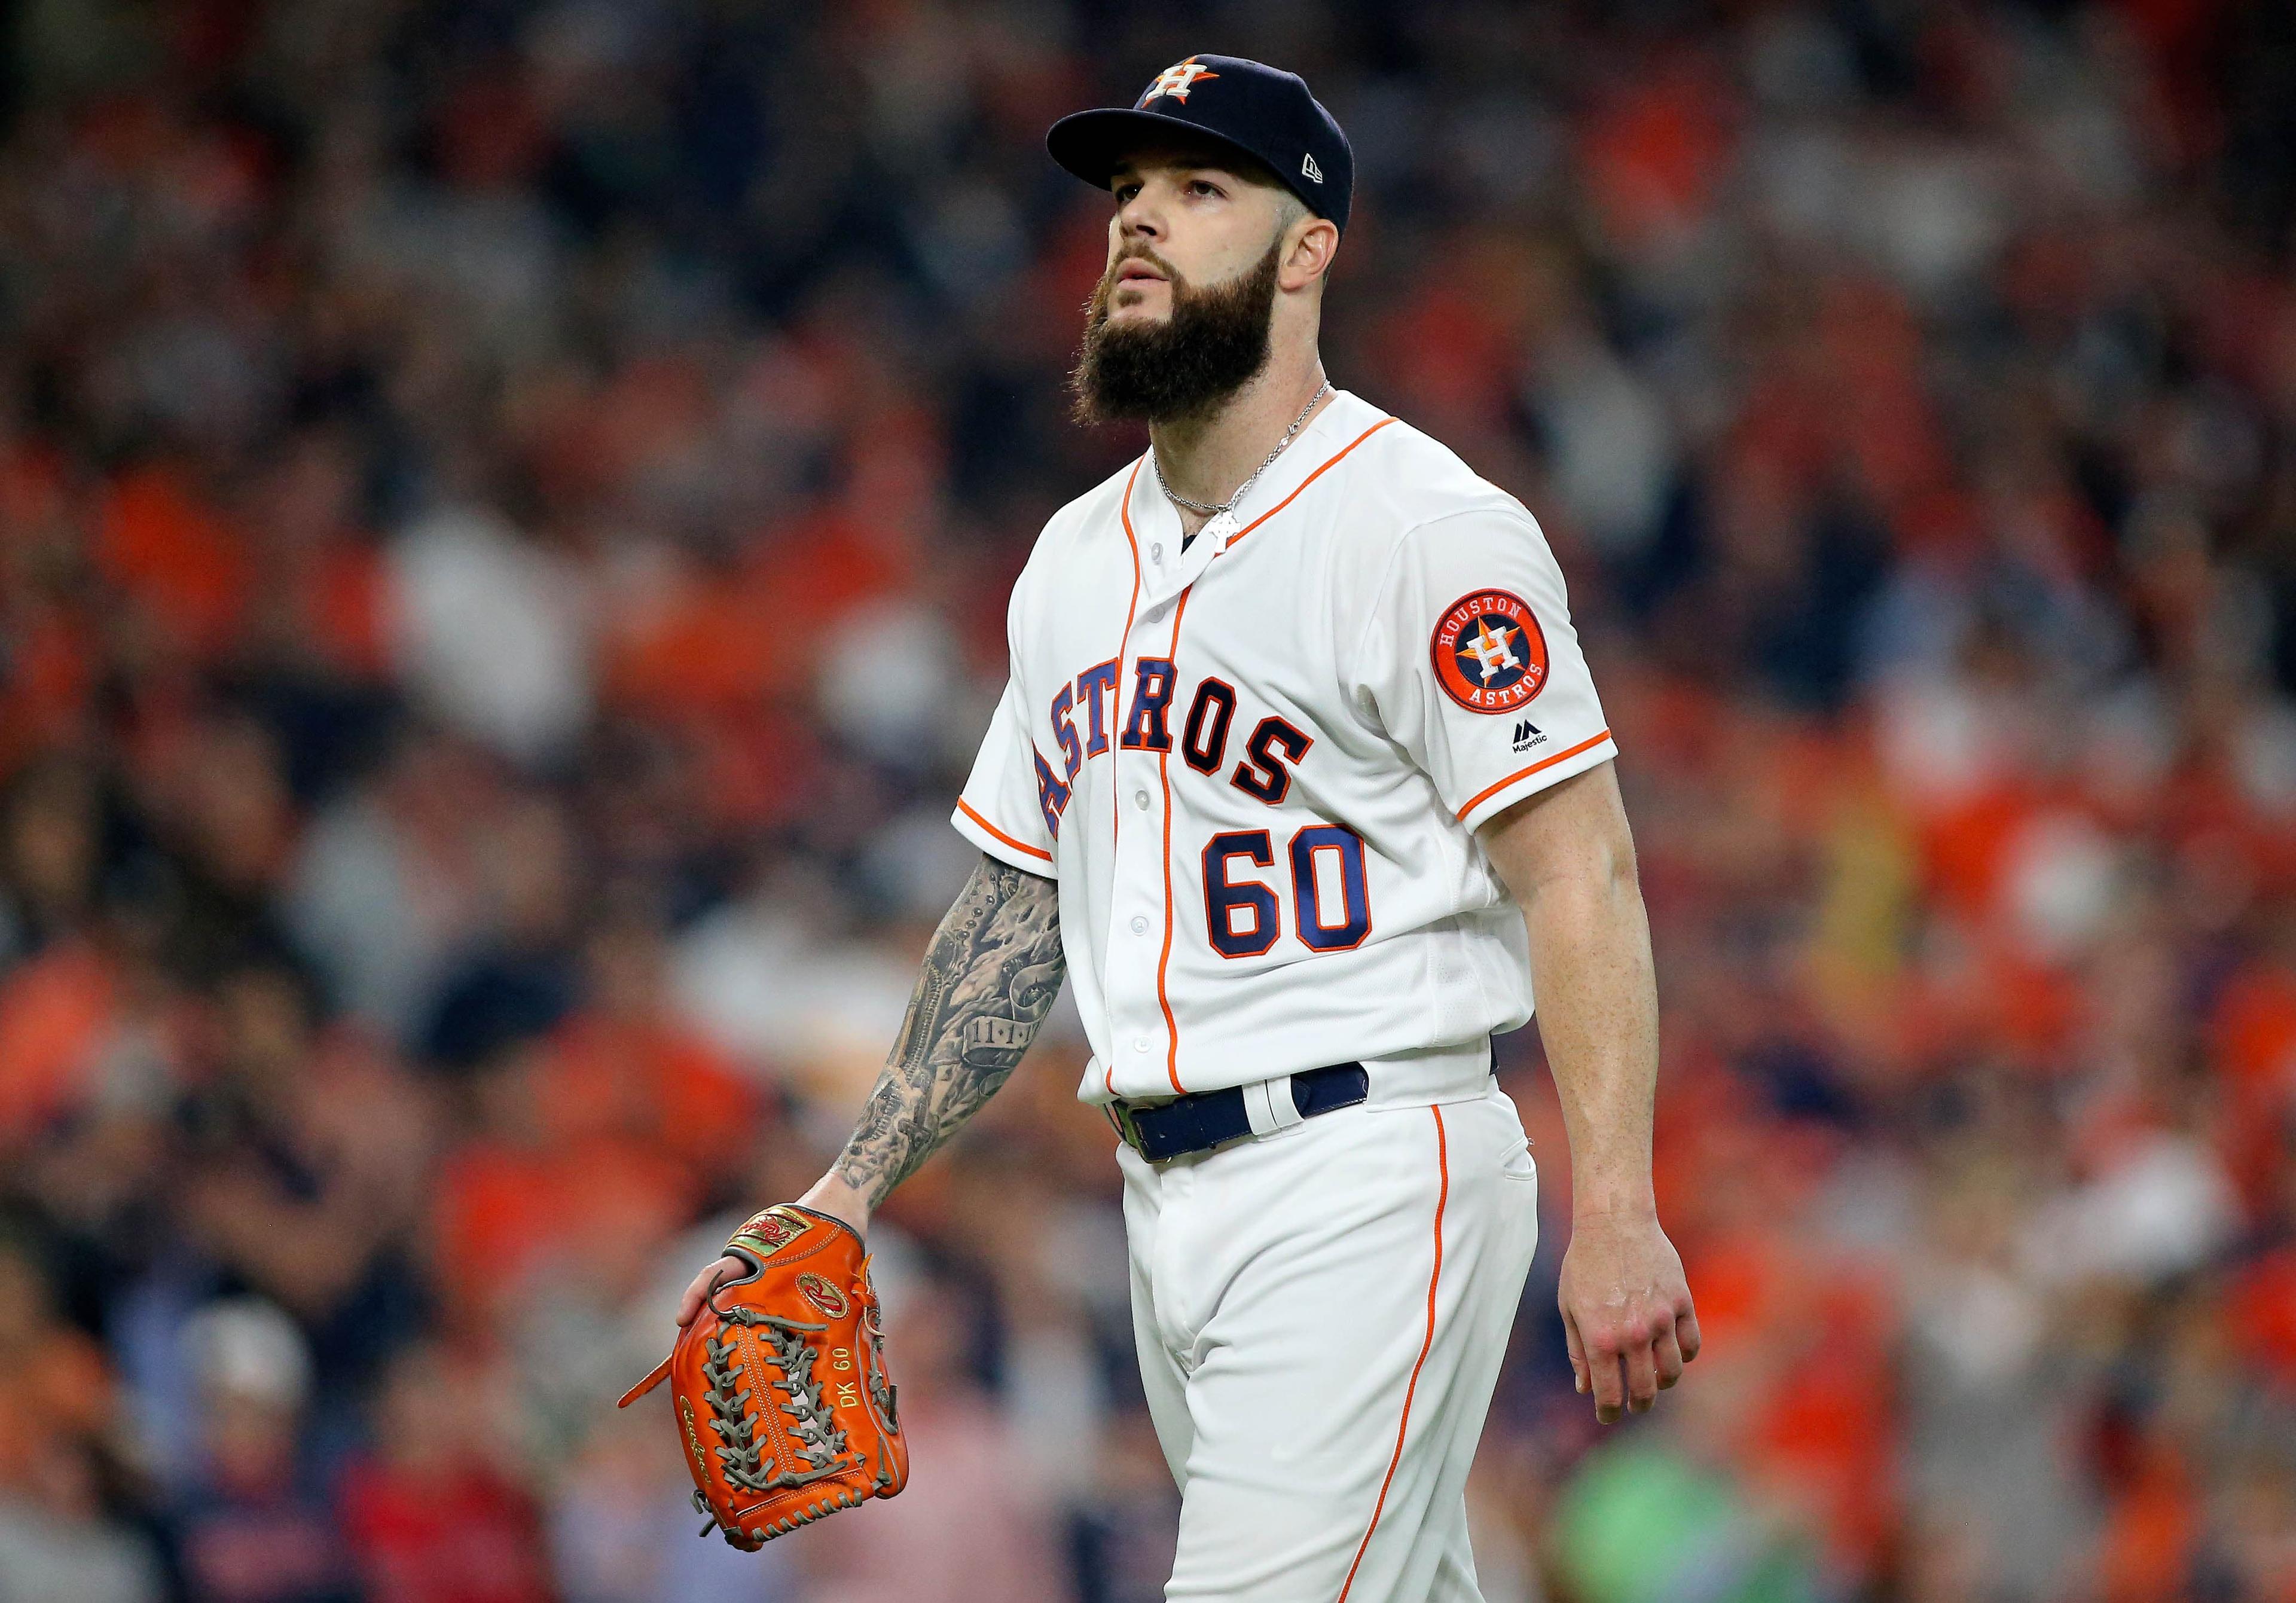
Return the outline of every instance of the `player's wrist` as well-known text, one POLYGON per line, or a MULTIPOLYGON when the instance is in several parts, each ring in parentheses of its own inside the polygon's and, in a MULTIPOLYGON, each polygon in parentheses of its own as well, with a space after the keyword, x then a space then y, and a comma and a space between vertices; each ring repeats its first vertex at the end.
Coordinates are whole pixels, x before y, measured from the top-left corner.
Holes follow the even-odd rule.
POLYGON ((1658 1215, 1653 1193, 1647 1187, 1574 1196, 1572 1209, 1573 1226, 1607 1224, 1611 1226, 1656 1223, 1658 1215))
POLYGON ((829 1215, 849 1226, 857 1235, 866 1239, 872 1210, 865 1194, 842 1179, 832 1169, 798 1199, 798 1205, 829 1215))

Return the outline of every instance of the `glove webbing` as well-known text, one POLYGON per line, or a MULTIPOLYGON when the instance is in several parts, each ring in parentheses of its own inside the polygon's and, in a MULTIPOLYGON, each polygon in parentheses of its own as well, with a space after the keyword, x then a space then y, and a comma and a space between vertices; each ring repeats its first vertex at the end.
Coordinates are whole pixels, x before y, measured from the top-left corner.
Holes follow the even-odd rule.
MULTIPOLYGON (((815 1368, 820 1353, 804 1338, 827 1327, 791 1321, 738 1306, 718 1312, 725 1324, 764 1327, 779 1373, 773 1384, 789 1396, 780 1406, 791 1419, 808 1469, 774 1474, 775 1460, 767 1458, 755 1439, 756 1421, 744 1407, 753 1393, 739 1388, 743 1371, 734 1335, 705 1339, 703 1374, 711 1385, 706 1398, 713 1415, 712 1428, 721 1444, 715 1449, 728 1483, 756 1493, 802 1485, 835 1475, 856 1461, 841 1456, 849 1445, 823 1399, 815 1368)), ((842 1507, 858 1506, 858 1494, 843 1493, 769 1527, 775 1535, 842 1507)), ((701 1535, 720 1527, 715 1514, 698 1488, 691 1500, 706 1518, 701 1535)), ((890 1414, 890 1388, 873 1372, 870 1382, 890 1414)))

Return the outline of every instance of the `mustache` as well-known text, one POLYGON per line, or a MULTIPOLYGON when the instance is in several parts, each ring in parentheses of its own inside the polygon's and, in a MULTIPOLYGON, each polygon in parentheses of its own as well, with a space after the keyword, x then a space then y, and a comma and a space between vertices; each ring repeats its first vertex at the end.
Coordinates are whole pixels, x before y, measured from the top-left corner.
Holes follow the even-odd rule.
POLYGON ((1147 245, 1134 245, 1128 247, 1109 264, 1086 306, 1086 314, 1096 317, 1103 315, 1121 273, 1128 265, 1136 262, 1148 266, 1161 274, 1177 290, 1183 287, 1184 282, 1178 271, 1147 245))

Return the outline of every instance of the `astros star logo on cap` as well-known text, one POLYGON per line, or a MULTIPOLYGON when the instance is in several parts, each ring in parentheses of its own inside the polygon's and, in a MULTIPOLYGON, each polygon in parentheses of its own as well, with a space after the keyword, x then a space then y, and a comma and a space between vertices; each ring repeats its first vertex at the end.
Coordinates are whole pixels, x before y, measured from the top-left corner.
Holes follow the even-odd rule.
POLYGON ((1137 104, 1143 106, 1153 99, 1168 96, 1185 103, 1196 82, 1214 79, 1220 76, 1191 58, 1163 70, 1137 104))

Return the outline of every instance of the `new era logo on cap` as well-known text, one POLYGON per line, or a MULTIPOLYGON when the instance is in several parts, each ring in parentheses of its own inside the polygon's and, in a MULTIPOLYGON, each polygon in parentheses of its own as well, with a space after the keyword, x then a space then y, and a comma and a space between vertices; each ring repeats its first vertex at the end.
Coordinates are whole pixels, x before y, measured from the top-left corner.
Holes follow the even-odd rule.
POLYGON ((1303 156, 1301 174, 1311 181, 1319 184, 1324 182, 1323 173, 1315 161, 1311 152, 1303 156))

